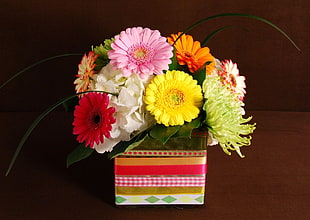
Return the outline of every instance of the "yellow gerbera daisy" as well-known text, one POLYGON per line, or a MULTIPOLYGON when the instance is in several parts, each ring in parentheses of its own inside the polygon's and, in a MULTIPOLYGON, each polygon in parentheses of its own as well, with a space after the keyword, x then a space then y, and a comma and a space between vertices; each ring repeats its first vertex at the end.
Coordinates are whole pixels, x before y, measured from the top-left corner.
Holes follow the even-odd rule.
POLYGON ((203 97, 201 87, 197 85, 197 81, 193 79, 190 75, 182 71, 172 70, 174 71, 168 71, 164 74, 156 76, 151 82, 146 89, 145 96, 146 109, 154 116, 157 123, 167 126, 183 125, 185 121, 189 122, 198 117, 200 110, 199 108, 203 105, 203 97))

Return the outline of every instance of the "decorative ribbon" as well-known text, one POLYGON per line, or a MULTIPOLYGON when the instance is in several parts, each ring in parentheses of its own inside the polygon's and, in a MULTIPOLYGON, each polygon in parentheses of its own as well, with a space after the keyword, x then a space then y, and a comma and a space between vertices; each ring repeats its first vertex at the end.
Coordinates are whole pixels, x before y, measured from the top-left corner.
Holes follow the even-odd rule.
POLYGON ((198 187, 205 186, 205 175, 200 175, 198 176, 170 176, 142 177, 120 176, 116 176, 115 179, 115 186, 130 187, 198 187))
POLYGON ((183 194, 204 194, 205 188, 206 187, 122 187, 116 186, 115 189, 115 194, 118 195, 164 195, 183 194))
POLYGON ((147 156, 158 157, 165 157, 180 156, 184 157, 187 156, 191 157, 195 156, 205 156, 207 155, 207 151, 205 150, 130 150, 132 151, 122 153, 121 155, 124 156, 132 156, 139 157, 143 156, 143 157, 147 156))
POLYGON ((192 175, 205 174, 206 172, 206 165, 204 164, 200 164, 196 165, 157 165, 149 166, 151 165, 135 166, 123 166, 115 165, 115 174, 118 175, 192 175))
POLYGON ((206 157, 186 157, 158 158, 135 158, 131 157, 133 158, 116 158, 115 161, 115 165, 118 166, 135 166, 140 165, 138 166, 155 165, 189 165, 202 164, 206 164, 206 157))

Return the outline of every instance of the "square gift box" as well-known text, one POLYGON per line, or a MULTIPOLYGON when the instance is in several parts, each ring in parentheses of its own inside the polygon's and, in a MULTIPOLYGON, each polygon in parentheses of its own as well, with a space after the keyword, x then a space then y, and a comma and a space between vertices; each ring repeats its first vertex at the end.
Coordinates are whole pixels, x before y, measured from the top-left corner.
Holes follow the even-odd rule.
POLYGON ((164 145, 159 141, 149 138, 144 141, 137 147, 130 151, 123 153, 115 158, 114 162, 115 182, 115 201, 116 205, 200 205, 204 204, 207 168, 207 152, 206 148, 207 138, 207 131, 195 131, 190 138, 182 137, 172 138, 164 145))

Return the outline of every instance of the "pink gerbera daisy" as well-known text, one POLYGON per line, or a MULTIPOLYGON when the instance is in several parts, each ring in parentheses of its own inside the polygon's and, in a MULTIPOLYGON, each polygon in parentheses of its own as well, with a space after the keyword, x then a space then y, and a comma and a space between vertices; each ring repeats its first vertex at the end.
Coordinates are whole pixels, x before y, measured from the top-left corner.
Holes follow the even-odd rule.
POLYGON ((246 92, 245 90, 246 86, 245 81, 245 77, 239 75, 239 69, 237 68, 237 64, 232 62, 231 60, 225 60, 221 62, 221 69, 218 73, 219 75, 222 79, 223 84, 227 86, 233 93, 237 94, 238 98, 242 101, 246 92))
POLYGON ((116 122, 116 120, 113 116, 116 108, 110 107, 108 109, 109 101, 109 96, 105 93, 88 93, 81 98, 78 105, 76 107, 74 113, 73 130, 73 134, 78 135, 76 140, 80 143, 85 142, 85 145, 93 148, 95 144, 99 144, 104 142, 104 135, 106 138, 110 138, 110 132, 112 129, 111 123, 112 124, 116 122))
POLYGON ((95 62, 98 55, 95 55, 94 51, 90 51, 87 56, 85 53, 79 65, 78 66, 78 74, 75 76, 78 77, 74 82, 74 83, 76 86, 75 88, 77 93, 83 92, 88 90, 90 86, 91 77, 92 77, 94 73, 94 69, 96 65, 95 62))
POLYGON ((155 74, 162 74, 162 70, 168 70, 168 66, 171 62, 170 58, 174 55, 172 52, 173 48, 166 40, 166 38, 161 36, 159 30, 150 30, 149 28, 135 27, 126 29, 126 31, 122 31, 119 35, 115 36, 115 41, 111 45, 112 49, 108 53, 109 59, 111 60, 110 63, 116 68, 122 70, 124 76, 129 76, 132 74, 138 74, 142 78, 148 75, 155 74))

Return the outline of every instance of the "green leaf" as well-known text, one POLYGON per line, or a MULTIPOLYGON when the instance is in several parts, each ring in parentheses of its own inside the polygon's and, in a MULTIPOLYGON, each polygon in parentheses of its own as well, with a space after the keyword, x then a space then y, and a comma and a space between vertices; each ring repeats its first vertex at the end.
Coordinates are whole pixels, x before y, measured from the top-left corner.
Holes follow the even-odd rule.
POLYGON ((92 50, 94 50, 95 54, 99 55, 100 56, 107 56, 108 51, 111 50, 112 50, 111 44, 114 40, 114 38, 110 38, 112 39, 108 39, 104 40, 104 45, 102 44, 98 45, 100 46, 93 47, 92 45, 92 50))
MULTIPOLYGON (((206 78, 206 65, 208 64, 206 64, 204 65, 193 74, 192 74, 194 79, 197 80, 197 84, 201 86, 202 86, 203 83, 206 78)), ((206 62, 209 64, 210 64, 210 62, 206 62)))
POLYGON ((107 154, 107 157, 111 159, 115 157, 124 152, 130 151, 131 150, 137 146, 142 142, 143 142, 147 135, 147 132, 145 131, 136 136, 130 140, 128 141, 122 141, 118 143, 118 144, 114 146, 112 151, 107 154))
POLYGON ((67 160, 67 167, 71 166, 72 164, 87 158, 94 152, 94 149, 87 147, 83 144, 80 144, 68 155, 67 160))
POLYGON ((114 40, 114 38, 110 38, 112 39, 106 39, 104 42, 104 46, 103 44, 99 44, 101 45, 95 47, 93 46, 91 47, 93 51, 94 51, 96 55, 99 55, 95 62, 96 65, 95 70, 98 71, 103 67, 107 65, 109 62, 110 61, 108 57, 108 51, 111 50, 112 50, 111 45, 111 44, 114 40))
POLYGON ((73 112, 75 110, 75 106, 78 104, 79 100, 79 99, 77 96, 73 98, 68 100, 67 101, 63 103, 63 107, 64 107, 66 112, 73 112))
POLYGON ((173 51, 173 57, 171 59, 172 63, 170 64, 169 65, 169 70, 178 70, 179 68, 179 66, 176 56, 175 48, 173 51))
POLYGON ((198 128, 201 124, 201 119, 199 118, 197 118, 188 123, 186 123, 182 126, 181 127, 179 131, 173 136, 177 137, 191 137, 192 130, 198 128))
POLYGON ((99 71, 105 66, 109 63, 109 59, 108 58, 104 58, 99 56, 96 60, 95 63, 96 65, 94 69, 95 71, 99 71))
POLYGON ((150 135, 152 138, 160 140, 164 145, 169 139, 171 137, 175 134, 180 130, 181 126, 169 126, 167 127, 161 124, 156 124, 150 131, 150 135))

